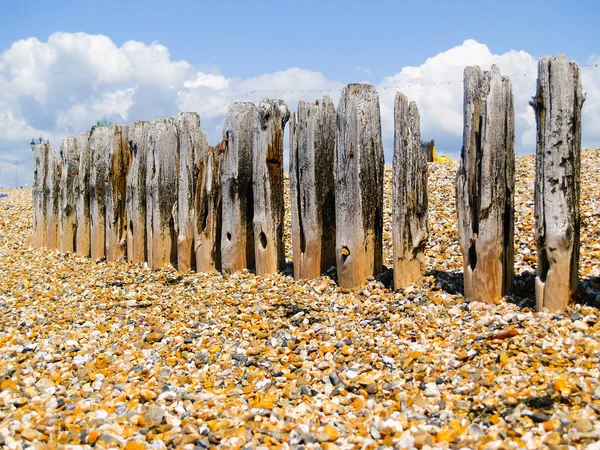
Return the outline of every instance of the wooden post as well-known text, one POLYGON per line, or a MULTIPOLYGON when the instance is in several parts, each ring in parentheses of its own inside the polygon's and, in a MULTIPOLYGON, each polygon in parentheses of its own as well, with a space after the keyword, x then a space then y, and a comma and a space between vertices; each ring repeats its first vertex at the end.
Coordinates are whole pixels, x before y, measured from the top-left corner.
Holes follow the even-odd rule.
POLYGON ((32 243, 33 247, 39 248, 46 247, 47 243, 47 206, 46 183, 48 168, 48 155, 50 148, 50 144, 39 144, 35 146, 34 155, 34 180, 32 192, 33 198, 33 230, 32 243))
POLYGON ((514 114, 512 90, 510 79, 502 76, 497 66, 493 65, 488 73, 475 66, 467 67, 464 72, 464 120, 463 143, 460 166, 457 174, 456 198, 459 232, 459 241, 463 255, 464 275, 464 290, 466 298, 491 303, 511 291, 514 261, 513 251, 514 193, 514 114))
POLYGON ((366 282, 368 278, 382 272, 383 195, 384 156, 382 143, 379 98, 376 90, 373 86, 364 84, 351 84, 343 88, 337 112, 337 120, 335 156, 335 167, 336 253, 338 281, 343 288, 354 288, 366 282))
POLYGON ((173 119, 156 119, 151 123, 148 134, 147 189, 147 227, 148 263, 151 268, 157 269, 169 264, 177 265, 177 232, 176 227, 178 223, 177 207, 178 195, 179 160, 178 138, 176 125, 173 119))
POLYGON ((201 160, 206 159, 207 140, 200 127, 200 118, 198 114, 190 112, 178 114, 175 121, 177 127, 179 143, 179 167, 178 190, 178 227, 177 252, 178 270, 183 272, 195 267, 194 236, 195 211, 194 204, 196 195, 198 172, 196 165, 196 157, 201 160))
POLYGON ((285 251, 283 243, 284 209, 283 180, 283 139, 284 129, 290 115, 289 109, 283 100, 262 99, 258 106, 258 130, 254 137, 253 170, 254 220, 254 231, 256 271, 257 275, 269 275, 283 269, 285 264, 285 251))
POLYGON ((581 141, 581 111, 585 98, 581 83, 579 66, 574 62, 569 62, 563 54, 553 57, 544 57, 539 60, 538 67, 537 94, 531 102, 536 114, 537 132, 535 202, 536 240, 538 259, 536 282, 536 306, 538 310, 545 308, 552 312, 564 311, 571 297, 577 292, 578 278, 580 233, 580 163, 581 141))
POLYGON ((335 148, 336 117, 334 105, 329 97, 325 96, 322 100, 318 100, 314 103, 298 102, 298 121, 294 112, 290 125, 290 176, 294 278, 299 279, 311 279, 319 276, 335 264, 335 194, 333 168, 335 148))
POLYGON ((75 182, 75 203, 77 227, 76 236, 76 253, 83 256, 90 256, 90 147, 89 142, 90 136, 90 132, 82 132, 78 140, 78 154, 79 158, 78 165, 78 171, 75 182))
POLYGON ((252 269, 255 265, 255 258, 253 224, 253 217, 254 205, 252 184, 253 170, 253 154, 254 136, 257 132, 258 109, 253 103, 239 102, 231 105, 224 123, 223 134, 223 141, 219 148, 221 155, 222 219, 221 250, 222 270, 228 273, 234 273, 245 268, 252 269))
POLYGON ((79 159, 77 138, 73 137, 66 137, 62 142, 60 151, 62 160, 62 174, 60 184, 60 197, 59 228, 60 244, 59 248, 61 252, 74 252, 76 248, 77 218, 75 209, 77 177, 79 168, 79 159))
POLYGON ((105 259, 106 253, 105 225, 106 221, 106 189, 105 185, 108 175, 108 157, 111 145, 111 128, 103 126, 94 126, 91 131, 90 138, 90 221, 90 253, 93 260, 105 259))
POLYGON ((398 92, 395 97, 394 118, 395 131, 394 140, 392 195, 393 199, 392 216, 393 258, 394 288, 398 289, 411 284, 421 277, 427 267, 425 252, 428 236, 428 207, 427 184, 428 173, 427 162, 428 155, 425 150, 421 152, 420 117, 416 102, 408 102, 407 97, 398 92))
POLYGON ((144 121, 135 121, 130 127, 128 136, 129 142, 129 170, 127 176, 126 198, 127 232, 127 258, 129 262, 139 264, 146 261, 146 185, 147 159, 147 144, 149 123, 144 121))
POLYGON ((106 262, 114 262, 126 256, 127 245, 126 241, 127 235, 126 196, 126 182, 130 159, 128 141, 129 125, 113 125, 110 127, 111 133, 111 143, 107 161, 108 171, 106 182, 106 262))
POLYGON ((46 247, 49 249, 59 249, 59 221, 60 199, 60 185, 62 166, 51 145, 47 145, 48 149, 46 187, 45 192, 46 198, 47 240, 46 247))
POLYGON ((221 269, 221 220, 222 214, 221 189, 220 150, 209 146, 204 161, 197 161, 197 165, 200 169, 198 176, 198 188, 196 193, 195 212, 195 247, 197 272, 208 272, 221 269))

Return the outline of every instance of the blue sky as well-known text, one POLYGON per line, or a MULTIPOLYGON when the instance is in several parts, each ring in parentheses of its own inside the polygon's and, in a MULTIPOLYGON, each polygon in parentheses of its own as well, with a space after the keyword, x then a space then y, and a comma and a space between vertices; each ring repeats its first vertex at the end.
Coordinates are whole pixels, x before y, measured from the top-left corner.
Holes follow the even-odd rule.
MULTIPOLYGON (((462 132, 462 84, 419 87, 420 83, 461 80, 465 64, 478 64, 485 68, 495 62, 505 74, 529 73, 529 77, 514 77, 517 153, 532 153, 535 143, 533 117, 526 100, 535 93, 536 58, 561 52, 584 66, 598 61, 600 2, 508 1, 501 2, 463 1, 396 2, 312 1, 288 2, 100 1, 40 1, 4 2, 0 35, 0 186, 14 185, 14 174, 1 169, 5 163, 30 157, 28 142, 34 132, 48 137, 58 151, 62 137, 83 131, 104 115, 119 123, 176 114, 180 110, 215 110, 202 115, 203 127, 213 142, 218 139, 227 103, 253 89, 337 89, 348 82, 363 81, 377 85, 380 94, 386 161, 391 162, 392 142, 392 101, 395 89, 382 90, 383 86, 396 85, 420 106, 423 138, 435 138, 441 151, 458 158, 462 132)), ((600 146, 600 69, 589 68, 582 76, 588 96, 584 109, 584 145, 600 146)), ((313 100, 318 94, 287 93, 280 95, 263 93, 250 96, 251 102, 267 96, 284 98, 294 110, 299 99, 313 100)), ((30 183, 30 166, 23 165, 18 184, 30 183)), ((337 104, 336 91, 330 94, 337 104)))

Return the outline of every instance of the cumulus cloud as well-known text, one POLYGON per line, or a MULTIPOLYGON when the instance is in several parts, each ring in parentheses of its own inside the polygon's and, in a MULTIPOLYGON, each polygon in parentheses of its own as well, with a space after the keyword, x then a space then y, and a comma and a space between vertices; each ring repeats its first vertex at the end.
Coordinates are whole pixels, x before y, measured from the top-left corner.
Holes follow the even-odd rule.
MULTIPOLYGON (((102 118, 121 123, 175 115, 180 110, 201 112, 202 126, 212 142, 220 140, 222 123, 230 102, 240 100, 257 102, 264 97, 283 98, 293 110, 299 100, 313 100, 327 94, 337 103, 342 85, 356 80, 331 80, 322 73, 295 67, 246 79, 224 76, 215 69, 174 60, 166 47, 156 42, 148 43, 130 41, 118 46, 107 36, 59 32, 50 36, 46 42, 33 38, 18 41, 0 54, 0 164, 29 157, 28 140, 41 134, 58 147, 62 138, 68 135, 77 135, 102 118)), ((517 151, 521 153, 533 152, 535 148, 535 119, 527 101, 535 92, 536 58, 524 51, 513 50, 499 55, 493 54, 487 46, 468 39, 462 44, 427 59, 420 66, 404 67, 397 73, 380 80, 369 80, 378 87, 381 105, 383 137, 387 160, 391 161, 393 138, 393 99, 397 89, 418 103, 421 115, 422 133, 424 139, 434 138, 440 151, 458 158, 462 137, 462 76, 465 65, 480 65, 484 70, 497 63, 503 74, 511 75, 515 100, 516 138, 517 151)), ((593 125, 600 119, 600 70, 583 67, 582 76, 587 98, 584 108, 584 144, 597 146, 600 141, 600 130, 593 125)), ((12 184, 15 179, 0 171, 0 186, 12 184)), ((373 76, 367 69, 358 68, 350 77, 373 76)), ((25 169, 20 183, 32 182, 25 169)), ((592 55, 587 63, 597 63, 599 58, 592 55)))

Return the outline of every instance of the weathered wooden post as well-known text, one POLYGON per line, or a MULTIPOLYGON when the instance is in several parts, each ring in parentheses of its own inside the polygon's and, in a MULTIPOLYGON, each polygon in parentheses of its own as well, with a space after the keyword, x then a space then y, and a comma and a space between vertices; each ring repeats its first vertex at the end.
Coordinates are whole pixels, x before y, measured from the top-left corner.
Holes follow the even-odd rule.
POLYGON ((335 193, 333 167, 334 160, 336 121, 335 108, 330 98, 327 96, 313 103, 298 102, 298 120, 293 112, 290 124, 290 176, 294 278, 299 279, 309 279, 318 277, 335 264, 335 193))
POLYGON ((258 106, 258 130, 254 137, 253 169, 254 223, 255 259, 257 275, 267 275, 275 273, 285 267, 285 250, 283 242, 284 208, 283 177, 283 139, 284 129, 290 115, 289 109, 283 100, 262 99, 258 106))
POLYGON ((106 262, 114 262, 126 256, 127 221, 126 210, 126 180, 130 162, 128 138, 129 125, 113 125, 110 127, 111 133, 111 143, 107 161, 108 173, 106 180, 106 262))
POLYGON ((34 180, 32 192, 33 198, 33 228, 32 245, 37 248, 41 248, 47 246, 47 208, 46 183, 48 168, 48 154, 51 148, 49 144, 39 144, 35 146, 34 155, 34 180))
POLYGON ((578 278, 580 233, 580 163, 581 141, 581 112, 585 97, 582 89, 579 66, 574 62, 570 62, 561 54, 553 57, 544 57, 539 60, 538 68, 537 92, 531 103, 536 113, 537 133, 535 201, 536 240, 538 259, 536 282, 536 306, 538 310, 545 308, 553 312, 564 310, 570 299, 577 292, 578 278))
POLYGON ((221 269, 221 222, 222 212, 221 189, 220 150, 209 147, 202 161, 197 159, 197 165, 199 169, 195 206, 195 226, 194 231, 197 272, 209 272, 221 269))
POLYGON ((428 207, 427 184, 428 173, 427 162, 428 154, 421 150, 420 117, 416 102, 409 102, 405 95, 397 93, 395 98, 394 117, 395 130, 394 139, 392 194, 393 201, 392 214, 393 257, 394 288, 398 289, 411 284, 421 277, 427 266, 425 252, 428 236, 428 207))
POLYGON ((90 136, 90 132, 82 132, 78 140, 78 173, 75 182, 75 203, 77 227, 76 236, 76 253, 83 256, 90 256, 90 159, 90 146, 89 142, 90 136))
POLYGON ((62 161, 62 171, 60 185, 59 237, 60 241, 59 248, 61 252, 74 252, 76 248, 77 218, 75 209, 77 176, 78 176, 79 164, 78 143, 76 137, 68 137, 62 140, 60 152, 62 161))
POLYGON ((366 282, 368 278, 382 272, 383 186, 384 156, 382 143, 379 98, 376 90, 373 86, 364 84, 349 84, 342 91, 337 113, 337 121, 335 155, 335 168, 336 252, 338 283, 345 288, 354 288, 366 282))
POLYGON ((255 265, 254 235, 253 228, 253 214, 254 208, 252 183, 253 171, 253 154, 254 136, 257 131, 258 110, 254 103, 244 102, 237 102, 230 105, 223 129, 223 143, 219 150, 221 155, 222 219, 221 254, 222 270, 228 273, 234 273, 245 268, 252 269, 255 265))
POLYGON ((197 186, 198 170, 196 166, 196 153, 200 160, 206 159, 207 141, 200 128, 200 118, 197 113, 187 112, 178 114, 175 120, 178 134, 179 144, 178 211, 177 266, 179 271, 186 271, 195 266, 194 237, 195 210, 194 206, 197 186))
POLYGON ((59 222, 60 200, 60 185, 62 166, 53 149, 52 146, 48 145, 47 171, 45 195, 46 195, 46 208, 47 230, 46 234, 47 238, 46 247, 49 249, 59 249, 59 222))
POLYGON ((146 183, 147 161, 147 143, 149 123, 144 121, 135 121, 130 127, 128 136, 129 142, 129 157, 130 163, 127 177, 126 198, 127 232, 127 261, 137 264, 146 262, 146 183))
POLYGON ((90 192, 90 251, 92 260, 97 260, 105 258, 106 254, 105 223, 106 223, 106 189, 105 185, 108 174, 108 155, 110 151, 111 141, 111 128, 103 126, 94 126, 91 131, 89 143, 90 147, 90 183, 89 188, 90 192))
POLYGON ((168 264, 177 265, 177 232, 176 227, 178 223, 177 206, 178 197, 179 157, 177 128, 173 118, 166 119, 156 119, 151 123, 148 134, 147 189, 147 249, 149 266, 154 269, 160 268, 168 264))
POLYGON ((464 118, 463 145, 456 183, 456 202, 459 232, 459 241, 463 255, 464 277, 464 293, 466 298, 486 302, 493 302, 511 291, 514 266, 513 234, 514 208, 514 116, 512 89, 510 79, 502 76, 498 67, 493 64, 490 71, 483 72, 476 66, 466 67, 464 73, 464 118))

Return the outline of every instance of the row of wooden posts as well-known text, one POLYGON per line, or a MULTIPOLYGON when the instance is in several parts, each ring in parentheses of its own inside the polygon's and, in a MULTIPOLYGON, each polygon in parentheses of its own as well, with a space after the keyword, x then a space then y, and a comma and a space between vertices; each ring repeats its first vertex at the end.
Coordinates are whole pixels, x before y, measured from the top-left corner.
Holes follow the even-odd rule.
MULTIPOLYGON (((299 102, 297 114, 291 114, 283 100, 264 99, 258 103, 232 103, 225 119, 222 143, 209 147, 197 113, 180 113, 177 117, 127 125, 97 126, 79 136, 63 139, 58 158, 49 144, 39 144, 35 150, 33 245, 114 261, 125 257, 132 263, 146 262, 154 269, 171 263, 180 270, 235 272, 247 268, 265 276, 282 269, 285 263, 283 238, 284 214, 283 138, 285 125, 290 121, 290 172, 294 277, 314 278, 336 265, 340 286, 354 288, 382 271, 383 187, 384 160, 378 95, 373 85, 351 84, 342 90, 337 112, 329 96, 312 103, 299 102)), ((514 113, 511 81, 494 65, 489 72, 468 66, 464 73, 464 143, 455 187, 460 246, 463 252, 465 297, 491 303, 511 291, 513 275, 514 169, 514 113)), ((538 263, 536 287, 537 308, 563 309, 577 288, 579 233, 580 124, 583 95, 578 66, 561 55, 539 60, 537 92, 531 103, 537 115, 537 142, 535 210, 538 263)), ((394 104, 393 213, 393 252, 395 289, 413 283, 427 268, 425 253, 428 235, 427 160, 420 148, 420 119, 417 105, 398 92, 394 104)))

